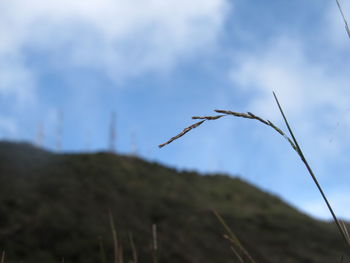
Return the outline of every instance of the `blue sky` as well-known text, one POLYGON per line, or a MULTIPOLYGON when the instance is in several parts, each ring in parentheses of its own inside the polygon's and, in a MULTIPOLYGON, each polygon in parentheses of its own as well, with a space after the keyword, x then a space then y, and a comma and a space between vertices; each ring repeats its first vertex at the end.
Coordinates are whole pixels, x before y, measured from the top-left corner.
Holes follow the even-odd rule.
MULTIPOLYGON (((139 156, 181 169, 197 170, 204 173, 221 172, 238 175, 252 183, 279 196, 299 209, 319 218, 330 218, 327 210, 301 162, 283 138, 270 129, 250 120, 227 118, 207 123, 161 150, 156 147, 192 123, 191 116, 213 114, 212 109, 225 109, 243 112, 250 111, 283 127, 283 122, 273 99, 272 91, 276 92, 308 158, 338 215, 350 220, 349 163, 350 149, 350 42, 335 1, 317 0, 304 1, 212 0, 103 0, 75 1, 14 0, 0 2, 0 135, 1 139, 35 141, 39 124, 44 127, 44 147, 55 151, 59 112, 63 112, 63 152, 73 152, 106 150, 108 146, 108 130, 111 112, 117 113, 117 150, 121 153, 130 153, 136 144, 139 156)), ((350 2, 343 1, 344 14, 350 17, 350 2)))

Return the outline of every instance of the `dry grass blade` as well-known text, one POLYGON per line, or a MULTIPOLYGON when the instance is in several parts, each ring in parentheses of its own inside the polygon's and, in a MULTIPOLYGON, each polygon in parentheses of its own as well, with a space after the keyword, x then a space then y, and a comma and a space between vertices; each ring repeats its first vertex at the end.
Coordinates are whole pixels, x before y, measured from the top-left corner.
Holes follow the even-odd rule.
MULTIPOLYGON (((214 116, 194 117, 192 118, 197 119, 202 119, 202 121, 198 122, 183 130, 183 132, 176 136, 172 138, 167 142, 158 147, 162 147, 179 138, 185 134, 192 129, 197 127, 207 120, 215 120, 228 115, 232 115, 232 116, 250 119, 254 119, 272 128, 285 138, 291 146, 297 153, 301 159, 308 171, 317 187, 325 202, 341 234, 346 242, 346 243, 350 248, 350 237, 345 225, 342 226, 335 214, 325 194, 312 170, 301 149, 296 139, 292 130, 284 113, 275 93, 273 91, 273 95, 289 132, 291 138, 285 134, 282 130, 272 123, 271 121, 262 119, 261 117, 257 116, 250 112, 246 113, 242 113, 224 110, 216 110, 214 111, 223 115, 214 116)), ((219 220, 223 223, 220 219, 221 218, 217 213, 216 215, 219 220)), ((338 0, 337 1, 338 5, 341 11, 341 8, 338 0)), ((235 238, 232 239, 236 242, 235 238)))
POLYGON ((106 257, 105 250, 103 245, 102 238, 101 236, 98 237, 99 241, 99 245, 100 251, 101 261, 102 263, 106 263, 107 261, 106 262, 106 257))
POLYGON ((350 237, 347 227, 344 222, 345 221, 341 221, 340 220, 341 226, 348 241, 350 244, 350 237))
POLYGON ((2 254, 1 259, 1 263, 4 263, 5 261, 5 251, 3 251, 2 254))
POLYGON ((133 237, 131 233, 129 233, 129 238, 132 250, 133 259, 133 263, 138 263, 138 257, 136 247, 134 242, 133 237))
POLYGON ((349 39, 350 37, 350 31, 347 20, 346 19, 344 14, 339 0, 336 0, 338 8, 340 12, 344 22, 346 31, 348 35, 349 39))
MULTIPOLYGON (((254 260, 243 246, 239 240, 228 225, 227 224, 221 215, 215 210, 213 210, 213 212, 216 217, 221 224, 223 226, 227 233, 224 237, 229 240, 232 245, 236 251, 235 251, 237 254, 237 249, 239 250, 250 263, 255 263, 255 261, 254 260)), ((239 257, 240 259, 242 258, 240 257, 239 257)))
POLYGON ((244 263, 243 259, 242 258, 237 251, 232 245, 231 247, 230 247, 233 252, 239 261, 240 263, 244 263))
POLYGON ((192 119, 196 119, 209 120, 215 120, 225 116, 227 115, 218 115, 216 116, 201 116, 203 117, 199 116, 193 116, 192 119))
POLYGON ((241 113, 225 110, 215 110, 215 112, 227 115, 232 115, 238 117, 246 118, 251 119, 253 119, 253 117, 246 113, 241 113))
POLYGON ((297 151, 297 148, 293 142, 283 131, 270 121, 269 120, 265 120, 258 116, 250 112, 246 113, 242 113, 230 111, 222 110, 215 110, 215 112, 226 114, 228 115, 232 115, 236 117, 240 117, 249 119, 253 119, 257 120, 262 123, 272 128, 285 138, 289 143, 294 150, 297 151))
POLYGON ((159 148, 165 147, 164 146, 169 144, 173 141, 181 137, 191 130, 199 126, 204 122, 206 121, 204 120, 201 121, 196 123, 184 129, 182 132, 175 136, 171 138, 171 139, 164 143, 159 145, 159 148))
POLYGON ((269 122, 270 121, 266 121, 250 112, 248 112, 248 115, 252 117, 252 119, 255 119, 265 124, 266 125, 270 125, 269 122))
POLYGON ((122 244, 120 243, 118 250, 118 262, 120 263, 124 263, 124 253, 122 244))
POLYGON ((157 259, 158 244, 157 243, 157 228, 156 224, 154 224, 152 225, 152 229, 153 245, 153 263, 157 263, 158 260, 157 259))
POLYGON ((160 149, 161 148, 167 145, 183 136, 188 132, 193 129, 196 128, 202 124, 206 121, 212 120, 216 120, 226 116, 231 115, 237 117, 245 118, 250 119, 254 119, 268 126, 269 126, 275 130, 285 138, 290 144, 295 151, 297 151, 297 147, 296 147, 291 139, 279 128, 270 121, 269 120, 265 120, 258 116, 250 112, 246 113, 241 113, 232 111, 222 110, 215 110, 215 112, 220 113, 221 113, 221 115, 213 116, 195 116, 191 118, 194 119, 200 119, 201 121, 194 124, 186 128, 180 133, 164 143, 159 145, 160 149))
POLYGON ((350 240, 347 235, 346 231, 342 228, 341 224, 334 212, 326 196, 317 179, 304 155, 303 151, 302 151, 287 119, 279 102, 275 93, 273 91, 273 95, 280 111, 283 118, 290 134, 292 138, 298 154, 308 171, 312 178, 317 188, 324 200, 335 222, 337 226, 339 231, 343 237, 347 245, 350 247, 350 240))
MULTIPOLYGON (((115 225, 113 216, 111 210, 109 210, 109 214, 110 224, 111 229, 113 238, 114 250, 114 262, 117 263, 118 263, 118 259, 119 259, 118 255, 119 249, 118 242, 117 233, 115 225)), ((121 263, 120 260, 119 263, 121 263)))

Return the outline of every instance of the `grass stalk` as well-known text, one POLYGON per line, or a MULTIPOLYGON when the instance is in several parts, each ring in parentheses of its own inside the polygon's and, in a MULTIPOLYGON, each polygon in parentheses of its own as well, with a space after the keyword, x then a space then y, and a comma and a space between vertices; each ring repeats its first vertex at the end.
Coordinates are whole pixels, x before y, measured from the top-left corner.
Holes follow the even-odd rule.
POLYGON ((175 140, 181 137, 191 130, 199 126, 203 123, 204 123, 205 120, 201 120, 203 121, 200 121, 184 129, 182 132, 175 136, 171 138, 171 139, 164 143, 159 145, 160 148, 164 147, 164 146, 169 144, 175 140))
POLYGON ((345 16, 342 8, 340 2, 340 0, 336 0, 337 5, 343 19, 345 25, 345 29, 347 33, 349 38, 350 38, 350 31, 347 20, 345 16))
POLYGON ((240 255, 232 245, 231 247, 230 247, 232 251, 235 255, 237 258, 239 262, 240 263, 244 263, 244 262, 241 256, 240 255))
MULTIPOLYGON (((232 111, 222 110, 215 110, 215 112, 222 115, 210 116, 195 116, 191 119, 202 120, 186 128, 180 133, 164 143, 159 145, 160 148, 165 146, 177 139, 181 137, 191 130, 197 127, 205 122, 219 119, 226 116, 233 116, 243 118, 252 119, 271 127, 273 129, 286 139, 291 146, 297 153, 301 159, 305 166, 308 172, 312 178, 326 205, 331 214, 338 229, 345 242, 350 249, 350 237, 345 224, 340 222, 336 215, 316 177, 304 154, 297 141, 293 131, 284 113, 275 93, 273 91, 273 95, 282 116, 289 132, 291 138, 284 132, 269 120, 262 119, 262 118, 250 112, 245 113, 241 113, 232 111)), ((338 5, 341 9, 339 2, 337 1, 338 5)))
POLYGON ((132 234, 130 233, 129 232, 129 237, 130 243, 132 250, 133 259, 133 263, 138 263, 138 256, 135 244, 133 238, 132 234))
POLYGON ((107 263, 105 250, 103 244, 102 237, 100 236, 98 237, 99 241, 99 245, 101 260, 102 263, 107 263))
POLYGON ((322 197, 328 208, 337 226, 339 231, 343 237, 346 243, 349 247, 350 249, 350 239, 345 224, 342 225, 340 221, 338 219, 324 192, 317 179, 302 150, 299 145, 288 121, 279 102, 277 97, 275 93, 273 91, 273 95, 286 125, 289 132, 293 140, 294 144, 297 148, 297 152, 302 161, 307 169, 315 184, 322 197))
POLYGON ((118 242, 117 233, 115 225, 113 216, 111 210, 109 210, 110 228, 111 226, 112 235, 113 239, 114 253, 114 263, 122 263, 117 259, 119 259, 118 255, 119 249, 118 242))
POLYGON ((153 224, 152 227, 152 235, 153 243, 152 241, 153 246, 152 244, 153 258, 153 263, 157 263, 158 261, 158 250, 157 233, 157 228, 156 224, 153 224))
POLYGON ((248 261, 248 262, 253 263, 255 263, 254 259, 251 256, 244 247, 223 218, 216 210, 213 210, 213 213, 224 228, 226 230, 227 234, 227 235, 223 236, 228 240, 229 240, 232 246, 231 247, 237 258, 242 262, 244 262, 239 252, 241 252, 248 261))
POLYGON ((118 250, 118 262, 120 263, 124 263, 124 252, 123 247, 121 242, 120 242, 118 250))

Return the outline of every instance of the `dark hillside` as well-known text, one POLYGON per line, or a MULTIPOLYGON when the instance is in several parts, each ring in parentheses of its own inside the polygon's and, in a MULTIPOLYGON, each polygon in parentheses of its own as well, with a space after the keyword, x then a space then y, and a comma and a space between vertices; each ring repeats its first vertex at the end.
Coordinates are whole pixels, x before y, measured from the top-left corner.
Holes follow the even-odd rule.
POLYGON ((44 151, 25 144, 2 143, 0 145, 0 251, 5 250, 7 254, 7 262, 47 262, 59 262, 64 257, 66 262, 79 263, 102 262, 99 245, 101 239, 106 251, 107 262, 113 262, 112 240, 108 212, 110 208, 115 218, 118 233, 128 262, 132 255, 128 235, 132 232, 138 252, 140 262, 152 262, 151 251, 152 232, 151 227, 153 223, 157 223, 159 243, 159 262, 176 263, 182 262, 205 263, 217 263, 236 262, 227 242, 221 235, 225 232, 210 210, 214 208, 219 210, 250 253, 260 263, 302 262, 319 263, 339 262, 340 256, 344 254, 346 263, 350 255, 334 226, 324 222, 316 221, 300 213, 276 197, 261 191, 239 179, 222 175, 202 176, 193 172, 181 172, 135 158, 104 153, 90 154, 69 154, 59 155, 44 151))

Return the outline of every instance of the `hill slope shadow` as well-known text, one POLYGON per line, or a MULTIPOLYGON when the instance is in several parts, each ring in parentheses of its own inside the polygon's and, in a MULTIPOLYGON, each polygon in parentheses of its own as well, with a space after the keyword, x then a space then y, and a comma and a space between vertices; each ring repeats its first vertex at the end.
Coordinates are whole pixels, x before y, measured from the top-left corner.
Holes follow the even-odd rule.
POLYGON ((333 224, 317 221, 299 212, 276 197, 260 190, 237 178, 221 175, 200 175, 194 172, 181 172, 136 158, 105 153, 87 154, 55 154, 35 148, 29 145, 3 142, 0 145, 0 249, 7 252, 7 262, 57 262, 64 257, 66 262, 101 262, 100 245, 104 246, 108 263, 113 261, 112 237, 109 225, 108 211, 111 210, 115 219, 119 238, 126 258, 131 258, 131 248, 128 235, 132 233, 137 249, 140 262, 152 262, 151 250, 152 238, 151 225, 157 223, 159 251, 159 262, 218 263, 235 262, 228 243, 223 237, 224 230, 210 210, 215 209, 219 211, 257 262, 265 263, 296 262, 316 262, 321 263, 338 262, 342 254, 349 259, 349 254, 333 224))

